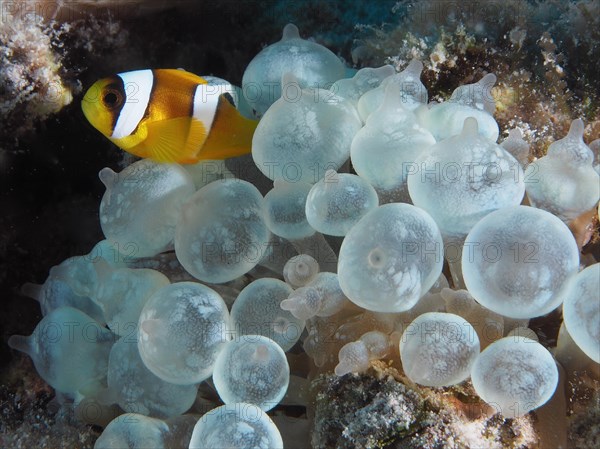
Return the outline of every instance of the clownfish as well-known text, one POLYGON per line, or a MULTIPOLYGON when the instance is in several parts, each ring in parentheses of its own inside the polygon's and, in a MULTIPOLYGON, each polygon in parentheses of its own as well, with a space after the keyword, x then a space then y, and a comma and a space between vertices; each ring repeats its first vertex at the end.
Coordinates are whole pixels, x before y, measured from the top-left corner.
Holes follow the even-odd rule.
POLYGON ((204 78, 183 70, 173 69, 148 69, 121 73, 95 82, 87 91, 82 102, 83 112, 90 124, 123 150, 143 158, 149 158, 159 162, 194 163, 208 159, 223 159, 250 153, 253 134, 258 122, 244 117, 236 107, 237 92, 233 86, 217 78, 208 77, 204 78))

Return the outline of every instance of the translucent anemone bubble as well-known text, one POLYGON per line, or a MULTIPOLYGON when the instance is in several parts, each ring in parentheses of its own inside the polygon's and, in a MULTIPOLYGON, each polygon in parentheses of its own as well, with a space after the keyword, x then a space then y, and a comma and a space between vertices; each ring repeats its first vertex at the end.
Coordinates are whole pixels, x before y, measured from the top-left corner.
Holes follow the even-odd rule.
POLYGON ((320 269, 318 262, 314 258, 307 254, 300 254, 293 257, 286 262, 283 271, 285 282, 295 289, 309 284, 317 275, 320 269))
POLYGON ((161 418, 166 418, 183 414, 191 407, 194 402, 197 392, 197 385, 177 385, 164 381, 152 373, 144 364, 139 354, 137 343, 134 338, 123 337, 114 344, 110 352, 107 377, 108 389, 101 399, 105 397, 111 402, 117 403, 123 410, 161 418))
POLYGON ((146 301, 154 292, 170 283, 168 277, 156 270, 148 269, 113 268, 102 258, 93 263, 97 277, 96 288, 91 297, 102 309, 107 326, 113 332, 121 336, 126 336, 131 334, 132 329, 135 329, 141 311, 146 301))
POLYGON ((349 158, 352 140, 361 127, 362 123, 352 103, 328 90, 311 88, 301 89, 297 80, 288 75, 284 81, 284 96, 275 102, 265 114, 259 123, 253 136, 252 149, 252 157, 257 167, 264 175, 273 180, 282 179, 291 182, 299 182, 314 183, 324 176, 326 169, 331 168, 337 170, 349 158))
POLYGON ((263 197, 255 186, 248 182, 237 179, 226 179, 213 182, 200 189, 184 203, 177 223, 175 235, 175 250, 177 258, 186 270, 195 277, 205 282, 222 283, 238 278, 256 266, 263 256, 263 252, 269 245, 270 233, 264 221, 263 206, 263 197))
POLYGON ((443 244, 440 232, 432 217, 420 208, 407 204, 393 203, 378 207, 363 217, 347 234, 340 248, 338 270, 340 286, 345 295, 354 303, 366 309, 379 312, 400 312, 410 309, 429 290, 441 273, 443 261, 443 244))
POLYGON ((508 317, 517 319, 530 318, 547 314, 562 303, 564 296, 562 288, 566 280, 577 272, 579 267, 579 253, 576 241, 566 225, 555 216, 543 210, 525 206, 517 206, 497 210, 488 215, 476 224, 467 236, 463 249, 462 266, 464 280, 468 290, 479 303, 495 312, 508 317))
POLYGON ((209 411, 200 418, 194 428, 188 449, 283 449, 283 442, 280 432, 269 416, 256 405, 245 403, 236 403, 221 406, 209 411))
POLYGON ((339 236, 344 236, 351 228, 357 222, 367 213, 378 205, 378 197, 376 191, 367 181, 356 175, 343 173, 339 174, 332 170, 327 170, 325 177, 314 185, 309 192, 306 202, 306 217, 311 227, 324 234, 339 236))
MULTIPOLYGON (((496 82, 496 75, 489 73, 476 83, 463 85, 456 88, 448 101, 432 105, 429 109, 425 110, 421 117, 422 124, 431 132, 438 141, 460 134, 464 121, 469 117, 476 119, 478 126, 478 133, 494 143, 499 135, 499 127, 493 116, 496 106, 491 90, 496 82)), ((475 161, 479 159, 471 159, 475 161)))
POLYGON ((403 333, 400 343, 400 351, 403 369, 406 374, 412 381, 422 385, 436 387, 450 386, 461 382, 469 377, 471 367, 480 351, 480 343, 476 332, 472 325, 462 317, 449 313, 430 312, 421 315, 410 324, 403 333))
POLYGON ((74 394, 78 392, 94 393, 99 389, 107 373, 109 353, 114 340, 114 335, 88 315, 72 307, 60 307, 47 314, 37 325, 31 336, 14 335, 9 338, 8 345, 12 348, 20 351, 30 356, 38 373, 47 383, 60 392, 68 394, 74 394))
POLYGON ((584 353, 597 363, 600 363, 600 262, 588 267, 571 279, 566 289, 565 298, 563 308, 564 323, 569 333, 575 342, 584 353))
POLYGON ((105 237, 115 246, 119 245, 132 256, 137 257, 153 256, 169 248, 173 241, 176 218, 183 202, 194 193, 194 186, 191 176, 178 164, 161 164, 145 159, 132 164, 117 174, 109 168, 103 168, 98 175, 107 188, 100 204, 100 223, 105 237))
POLYGON ((545 404, 552 396, 558 384, 558 371, 555 360, 548 350, 536 341, 521 337, 505 337, 489 345, 476 359, 471 372, 472 383, 478 395, 489 404, 495 407, 504 417, 511 418, 518 417, 545 404))
POLYGON ((138 334, 138 347, 142 360, 148 369, 165 381, 182 385, 199 383, 211 375, 216 358, 226 341, 226 327, 229 321, 229 314, 225 303, 218 293, 202 284, 191 282, 181 282, 166 286, 154 293, 143 308, 139 321, 138 334))
MULTIPOLYGON (((64 278, 55 277, 50 275, 42 285, 30 283, 25 283, 21 289, 21 294, 36 300, 40 303, 41 312, 43 316, 60 307, 73 307, 85 313, 100 323, 105 324, 104 314, 100 306, 89 297, 76 293, 69 283, 64 278)), ((88 282, 92 282, 92 278, 87 278, 88 282)), ((54 273, 58 272, 55 268, 54 273)))
POLYGON ((323 46, 309 40, 302 39, 296 26, 288 23, 283 30, 283 35, 280 41, 268 46, 255 56, 246 69, 244 73, 242 82, 244 95, 249 104, 260 114, 264 114, 267 110, 282 94, 281 78, 284 73, 289 72, 294 73, 302 87, 317 86, 321 88, 328 88, 334 82, 343 78, 345 69, 343 64, 335 54, 323 46))
POLYGON ((428 98, 427 90, 420 80, 423 64, 414 58, 403 71, 396 74, 392 74, 381 81, 380 85, 365 92, 360 98, 357 105, 358 110, 362 119, 366 122, 373 112, 379 108, 385 101, 390 91, 396 92, 394 96, 402 99, 403 108, 408 111, 413 111, 422 105, 426 105, 428 98))
POLYGON ((307 220, 305 211, 306 199, 311 189, 312 185, 307 183, 299 182, 287 182, 282 179, 277 179, 274 183, 274 188, 267 193, 264 198, 264 206, 266 223, 270 231, 276 235, 290 240, 301 239, 309 237, 315 233, 315 229, 311 227, 307 220))
POLYGON ((286 393, 289 384, 290 370, 285 354, 279 345, 267 337, 255 335, 244 335, 235 340, 228 342, 217 358, 213 375, 213 380, 219 396, 224 403, 229 404, 240 402, 245 402, 258 405, 262 410, 267 411, 276 406, 286 393))
POLYGON ((592 150, 583 142, 584 124, 580 118, 572 122, 568 135, 564 138, 556 141, 550 145, 546 155, 531 163, 525 172, 527 195, 531 204, 552 213, 567 222, 576 218, 581 214, 593 208, 600 198, 600 178, 593 165, 594 157, 592 150))
POLYGON ((493 141, 481 135, 478 131, 478 122, 470 116, 464 122, 462 132, 437 143, 421 154, 412 166, 408 178, 408 189, 412 200, 415 205, 424 209, 434 218, 444 236, 464 238, 471 228, 483 217, 494 210, 520 204, 525 190, 522 169, 514 157, 493 141))
POLYGON ((167 449, 175 447, 182 448, 188 446, 192 431, 197 419, 192 415, 184 415, 165 420, 148 417, 137 413, 126 413, 115 418, 108 424, 94 445, 94 449, 146 449, 150 448, 157 449, 167 449))
POLYGON ((346 78, 338 80, 332 85, 330 90, 337 95, 352 101, 356 106, 364 94, 376 88, 387 78, 395 74, 394 66, 387 65, 377 68, 370 68, 368 67, 358 70, 352 78, 346 78))
POLYGON ((351 156, 353 167, 360 176, 374 186, 378 191, 395 192, 394 197, 409 203, 409 197, 407 187, 407 170, 421 153, 436 143, 434 137, 424 128, 419 125, 415 114, 406 108, 407 104, 407 97, 405 92, 395 84, 391 84, 386 87, 383 97, 379 100, 380 106, 372 112, 366 120, 366 124, 354 137, 351 148, 351 156))
POLYGON ((288 351, 299 340, 304 328, 304 321, 298 319, 288 311, 281 308, 281 302, 286 299, 294 291, 288 284, 278 279, 270 278, 263 278, 254 281, 244 288, 237 297, 231 309, 231 324, 234 328, 236 335, 263 335, 273 340, 282 347, 283 351, 288 351))

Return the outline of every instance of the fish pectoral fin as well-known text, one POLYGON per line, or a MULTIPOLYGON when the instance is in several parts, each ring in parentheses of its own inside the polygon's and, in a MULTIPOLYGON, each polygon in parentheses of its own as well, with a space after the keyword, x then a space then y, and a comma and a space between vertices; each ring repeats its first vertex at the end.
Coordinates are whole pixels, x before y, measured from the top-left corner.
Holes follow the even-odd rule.
POLYGON ((161 120, 147 124, 148 130, 147 138, 140 144, 143 148, 145 154, 150 158, 159 162, 193 163, 198 161, 197 154, 207 137, 207 133, 205 127, 199 120, 188 117, 181 117, 173 119, 161 120))

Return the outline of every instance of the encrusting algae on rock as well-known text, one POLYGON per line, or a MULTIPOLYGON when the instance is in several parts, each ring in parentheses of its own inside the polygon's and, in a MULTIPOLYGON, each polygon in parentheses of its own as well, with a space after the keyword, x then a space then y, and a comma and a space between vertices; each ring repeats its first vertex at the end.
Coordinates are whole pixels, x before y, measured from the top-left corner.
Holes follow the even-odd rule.
POLYGON ((350 374, 343 377, 324 375, 312 382, 316 397, 315 430, 312 440, 312 447, 320 449, 333 448, 352 448, 379 449, 384 448, 405 449, 464 448, 499 449, 509 447, 517 449, 533 449, 539 447, 532 419, 527 416, 509 420, 498 419, 498 415, 489 415, 485 404, 479 402, 471 389, 459 389, 449 392, 419 387, 406 378, 397 370, 381 362, 374 362, 369 370, 359 375, 350 374))
MULTIPOLYGON (((78 92, 78 88, 66 84, 61 75, 61 59, 53 44, 60 36, 40 18, 32 15, 25 18, 17 16, 8 21, 5 15, 0 22, 0 53, 3 62, 0 71, 0 80, 2 84, 0 95, 0 116, 3 120, 3 132, 16 131, 20 133, 31 130, 34 126, 73 101, 73 95, 78 92)), ((2 15, 6 14, 4 1, 2 15)))

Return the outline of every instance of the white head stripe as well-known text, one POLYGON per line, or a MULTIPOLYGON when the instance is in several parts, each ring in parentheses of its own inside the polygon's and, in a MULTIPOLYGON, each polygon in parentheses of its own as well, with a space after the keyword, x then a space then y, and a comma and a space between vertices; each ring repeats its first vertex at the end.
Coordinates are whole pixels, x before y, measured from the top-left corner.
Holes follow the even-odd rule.
POLYGON ((123 81, 125 96, 125 102, 117 120, 112 136, 114 138, 122 138, 131 135, 138 125, 140 121, 144 116, 148 105, 153 84, 154 77, 152 71, 148 69, 123 73, 118 75, 123 81))
POLYGON ((194 97, 193 117, 202 122, 207 130, 210 130, 214 119, 220 95, 224 93, 229 93, 233 95, 236 95, 235 91, 232 85, 227 83, 228 84, 201 84, 197 86, 194 97))

